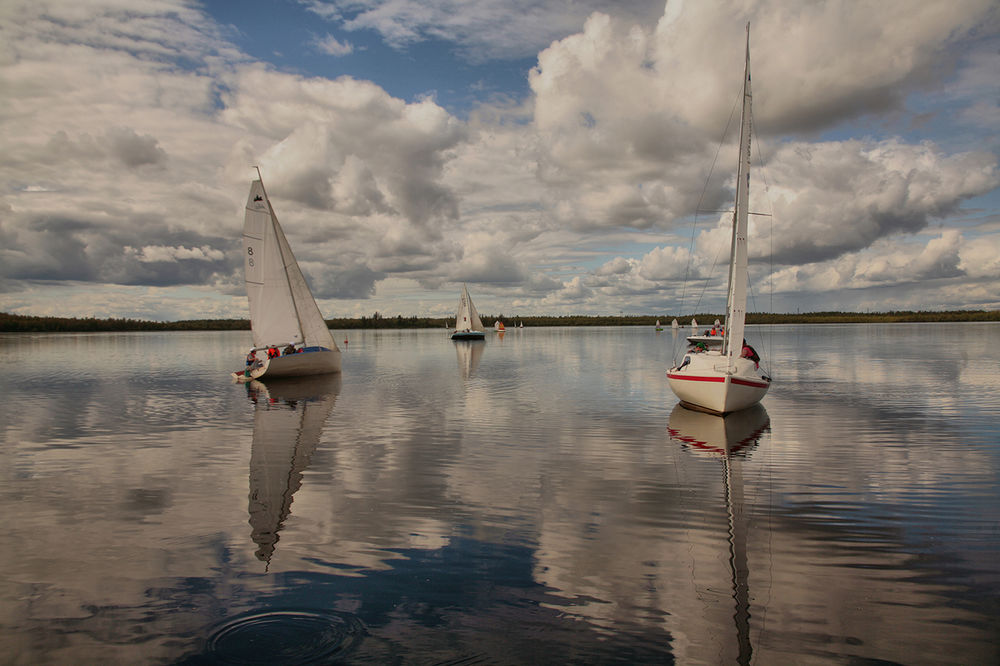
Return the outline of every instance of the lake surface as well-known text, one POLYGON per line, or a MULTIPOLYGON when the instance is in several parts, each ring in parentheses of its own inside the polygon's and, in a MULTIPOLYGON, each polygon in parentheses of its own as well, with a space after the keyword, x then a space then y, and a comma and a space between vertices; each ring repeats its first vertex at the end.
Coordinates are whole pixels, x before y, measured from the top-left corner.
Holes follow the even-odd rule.
POLYGON ((334 332, 343 352, 343 374, 309 381, 240 385, 230 380, 250 344, 248 332, 0 335, 0 523, 4 532, 0 588, 0 662, 7 664, 120 663, 760 663, 1000 663, 1000 324, 752 326, 748 335, 776 381, 760 408, 722 419, 680 409, 666 382, 675 335, 646 328, 525 328, 476 343, 452 343, 444 330, 334 332))

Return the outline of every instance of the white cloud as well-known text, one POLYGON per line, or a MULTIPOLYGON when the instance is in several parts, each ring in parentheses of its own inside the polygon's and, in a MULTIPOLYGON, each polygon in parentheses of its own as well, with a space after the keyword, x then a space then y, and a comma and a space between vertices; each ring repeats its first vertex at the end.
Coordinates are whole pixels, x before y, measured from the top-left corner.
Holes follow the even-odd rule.
MULTIPOLYGON (((987 1, 950 4, 805 5, 777 2, 667 4, 665 19, 641 18, 661 2, 620 7, 609 3, 472 2, 457 12, 446 2, 311 3, 314 10, 346 27, 378 29, 398 46, 439 38, 479 57, 539 55, 530 77, 532 97, 517 105, 482 106, 460 119, 432 99, 399 100, 374 81, 289 73, 240 53, 205 13, 186 3, 163 0, 123 4, 112 0, 87 4, 10 2, 0 10, 0 86, 4 91, 0 145, 0 309, 31 307, 19 298, 37 285, 93 285, 95 289, 198 289, 183 317, 226 308, 242 316, 239 241, 242 208, 253 165, 259 165, 285 231, 327 314, 379 311, 421 315, 439 299, 451 310, 456 279, 477 283, 477 301, 496 311, 547 312, 660 311, 682 294, 684 277, 703 280, 729 248, 728 214, 715 212, 689 252, 688 218, 696 211, 731 207, 731 142, 722 146, 709 188, 704 186, 741 78, 743 24, 753 20, 755 117, 766 170, 753 172, 753 210, 776 215, 750 220, 754 278, 759 285, 762 257, 774 251, 776 288, 791 298, 886 289, 901 303, 924 282, 926 304, 983 304, 997 281, 998 229, 949 228, 971 199, 989 206, 1000 179, 989 145, 956 149, 953 140, 915 142, 907 135, 914 93, 929 133, 944 122, 980 137, 995 105, 983 92, 996 58, 976 36, 996 28, 996 10, 987 1), (877 119, 875 136, 843 139, 865 113, 877 119), (829 130, 821 141, 809 133, 778 141, 784 130, 829 130)), ((135 311, 142 294, 119 301, 124 315, 135 311)), ((350 44, 332 38, 316 42, 342 53, 350 44)), ((179 304, 155 310, 181 313, 179 304)))
MULTIPOLYGON (((433 39, 455 42, 468 58, 478 62, 492 58, 514 58, 531 57, 554 40, 576 31, 589 14, 609 4, 602 0, 580 0, 570 3, 555 3, 542 0, 465 0, 457 6, 453 0, 302 0, 316 14, 339 24, 345 30, 372 30, 378 32, 387 43, 396 48, 403 48, 418 42, 433 39)), ((645 22, 654 20, 663 7, 663 0, 634 0, 618 6, 618 10, 631 19, 645 22)))
POLYGON ((224 253, 209 246, 187 248, 182 246, 175 247, 159 246, 146 246, 139 249, 128 246, 124 247, 125 254, 135 256, 137 260, 144 263, 161 262, 175 262, 181 260, 221 260, 225 257, 224 253))
POLYGON ((314 43, 315 47, 321 52, 335 57, 339 57, 349 55, 354 52, 354 46, 349 42, 341 42, 331 35, 327 34, 321 38, 317 38, 314 43))

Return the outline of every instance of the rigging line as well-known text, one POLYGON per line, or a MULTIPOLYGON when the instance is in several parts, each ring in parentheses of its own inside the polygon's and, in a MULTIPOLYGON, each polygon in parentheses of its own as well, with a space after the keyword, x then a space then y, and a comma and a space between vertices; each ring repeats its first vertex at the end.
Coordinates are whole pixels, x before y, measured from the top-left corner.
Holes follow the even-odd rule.
MULTIPOLYGON (((770 197, 770 193, 766 170, 761 150, 762 141, 759 134, 754 133, 757 138, 755 145, 757 152, 757 158, 766 201, 771 214, 769 216, 769 251, 768 255, 769 313, 774 314, 774 264, 773 260, 774 254, 774 226, 773 219, 774 207, 770 197)), ((767 359, 773 358, 774 335, 772 330, 767 339, 768 347, 767 359)), ((750 121, 752 132, 754 125, 753 112, 751 108, 750 121)))
MULTIPOLYGON (((693 254, 693 248, 697 226, 698 212, 712 212, 710 211, 701 211, 701 206, 706 194, 711 177, 715 170, 721 150, 725 142, 725 138, 731 125, 734 114, 742 93, 734 100, 728 120, 719 141, 717 149, 701 191, 695 213, 695 222, 692 226, 692 231, 689 246, 689 251, 685 275, 685 281, 682 289, 681 306, 683 310, 683 304, 686 293, 686 284, 690 273, 691 261, 693 254)), ((717 212, 727 212, 725 211, 714 211, 717 212)))
MULTIPOLYGON (((720 154, 737 108, 742 100, 743 92, 742 87, 733 102, 728 119, 719 141, 717 149, 701 192, 699 198, 692 227, 684 278, 682 285, 682 291, 678 311, 683 312, 687 291, 687 285, 689 280, 696 232, 698 224, 698 213, 704 200, 712 174, 715 169, 720 154)), ((707 287, 707 277, 706 284, 702 291, 695 306, 692 310, 692 316, 694 316, 707 287)), ((675 337, 672 356, 676 357, 678 341, 675 337)), ((713 273, 717 264, 718 256, 709 274, 713 273)))

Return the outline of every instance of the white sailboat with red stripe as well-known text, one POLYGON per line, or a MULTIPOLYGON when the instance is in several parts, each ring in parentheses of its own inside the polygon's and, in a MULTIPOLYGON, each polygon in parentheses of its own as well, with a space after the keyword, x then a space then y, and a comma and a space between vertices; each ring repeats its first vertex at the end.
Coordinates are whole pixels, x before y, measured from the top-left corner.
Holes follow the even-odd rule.
POLYGON ((744 334, 746 313, 748 252, 747 247, 751 118, 751 95, 749 37, 748 24, 738 171, 737 178, 736 206, 733 221, 725 334, 722 346, 714 348, 692 344, 686 352, 682 361, 667 372, 669 385, 684 407, 695 410, 718 414, 724 414, 748 408, 760 402, 770 387, 771 379, 760 367, 759 358, 754 350, 745 345, 744 334))

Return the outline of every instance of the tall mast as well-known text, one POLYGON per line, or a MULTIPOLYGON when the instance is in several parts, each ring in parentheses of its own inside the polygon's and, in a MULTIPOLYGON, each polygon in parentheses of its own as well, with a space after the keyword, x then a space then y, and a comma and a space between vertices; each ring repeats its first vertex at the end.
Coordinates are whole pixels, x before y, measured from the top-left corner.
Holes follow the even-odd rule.
POLYGON ((749 48, 750 26, 748 21, 747 26, 745 66, 742 113, 736 195, 736 205, 733 221, 727 312, 725 349, 730 373, 734 370, 735 360, 740 356, 744 334, 746 311, 748 251, 747 246, 749 174, 751 159, 750 145, 751 123, 751 100, 750 55, 749 48))

